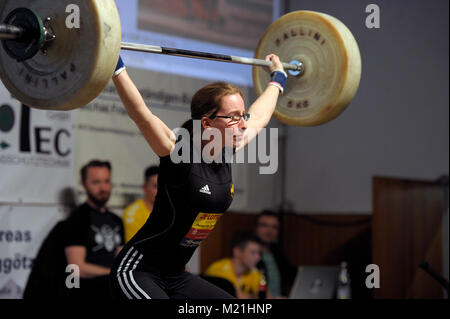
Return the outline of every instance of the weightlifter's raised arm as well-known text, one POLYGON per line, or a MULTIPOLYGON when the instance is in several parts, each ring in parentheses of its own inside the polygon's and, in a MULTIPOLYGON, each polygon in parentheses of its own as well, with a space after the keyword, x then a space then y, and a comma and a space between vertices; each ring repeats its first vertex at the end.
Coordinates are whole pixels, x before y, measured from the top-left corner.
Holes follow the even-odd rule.
POLYGON ((287 77, 282 64, 278 56, 274 54, 270 54, 264 58, 272 63, 271 67, 266 70, 271 73, 271 80, 263 93, 253 102, 248 111, 250 117, 247 123, 247 128, 244 133, 243 143, 237 147, 236 151, 243 149, 261 130, 267 126, 271 118, 276 107, 279 95, 283 92, 287 77))
POLYGON ((251 115, 248 124, 248 128, 261 129, 266 127, 271 118, 276 106, 279 95, 284 89, 284 85, 288 76, 284 71, 282 64, 280 61, 279 57, 274 54, 271 54, 266 57, 266 61, 271 61, 272 65, 269 69, 272 79, 266 90, 261 94, 249 108, 248 113, 251 115))
POLYGON ((128 74, 121 58, 120 58, 113 77, 113 82, 120 97, 130 117, 136 124, 148 143, 156 154, 161 157, 169 155, 174 147, 176 139, 174 133, 168 128, 166 124, 162 121, 150 111, 140 93, 128 74))

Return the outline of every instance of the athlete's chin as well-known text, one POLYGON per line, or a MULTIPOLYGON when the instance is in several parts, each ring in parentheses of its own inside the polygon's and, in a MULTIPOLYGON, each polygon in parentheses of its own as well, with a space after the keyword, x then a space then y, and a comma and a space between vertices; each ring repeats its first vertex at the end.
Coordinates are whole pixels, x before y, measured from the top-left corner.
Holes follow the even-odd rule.
POLYGON ((234 139, 232 144, 233 148, 237 148, 242 145, 244 141, 243 136, 236 136, 235 139, 234 139))

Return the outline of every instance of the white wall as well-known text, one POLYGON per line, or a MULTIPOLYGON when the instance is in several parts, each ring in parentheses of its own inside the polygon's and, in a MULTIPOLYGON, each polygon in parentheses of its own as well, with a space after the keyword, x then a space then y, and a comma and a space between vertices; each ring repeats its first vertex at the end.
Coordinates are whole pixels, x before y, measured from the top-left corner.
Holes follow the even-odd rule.
POLYGON ((333 15, 346 24, 353 33, 360 47, 363 68, 360 88, 353 102, 342 115, 330 123, 316 127, 289 127, 287 195, 295 210, 303 212, 371 212, 371 177, 377 175, 426 179, 435 179, 444 173, 448 174, 449 160, 449 72, 449 37, 448 0, 420 1, 399 0, 395 1, 374 1, 381 9, 381 29, 369 29, 365 27, 366 6, 371 3, 354 0, 339 1, 327 0, 316 1, 312 0, 296 1, 287 1, 287 10, 315 10, 333 15))

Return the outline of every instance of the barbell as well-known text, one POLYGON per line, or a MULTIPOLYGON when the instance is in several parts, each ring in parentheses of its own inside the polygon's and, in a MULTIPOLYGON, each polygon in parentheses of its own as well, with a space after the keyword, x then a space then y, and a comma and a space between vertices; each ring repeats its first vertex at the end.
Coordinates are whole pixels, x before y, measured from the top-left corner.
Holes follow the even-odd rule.
POLYGON ((140 44, 121 42, 121 29, 119 13, 113 0, 37 0, 31 2, 27 0, 4 0, 0 6, 0 37, 3 48, 0 52, 0 78, 13 97, 29 107, 50 110, 69 110, 81 107, 89 103, 99 95, 110 81, 121 50, 128 50, 251 65, 253 66, 253 80, 256 93, 261 95, 270 79, 269 74, 261 69, 271 63, 262 59, 268 54, 273 53, 279 56, 285 69, 289 74, 284 93, 279 99, 274 116, 284 123, 303 126, 319 125, 335 118, 347 107, 356 94, 361 76, 361 58, 357 43, 351 32, 341 21, 327 14, 310 11, 295 11, 282 16, 270 25, 259 41, 253 58, 242 57, 140 44), (80 28, 69 28, 66 23, 68 5, 77 5, 80 11, 80 28))

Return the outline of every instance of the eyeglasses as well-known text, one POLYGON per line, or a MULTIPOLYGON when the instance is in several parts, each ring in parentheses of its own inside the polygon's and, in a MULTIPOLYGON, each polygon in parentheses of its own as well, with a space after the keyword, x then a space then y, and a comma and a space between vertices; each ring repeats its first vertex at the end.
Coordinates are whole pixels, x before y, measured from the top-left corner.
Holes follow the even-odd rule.
POLYGON ((279 228, 279 226, 278 225, 270 224, 262 222, 258 223, 258 226, 266 228, 271 228, 275 230, 278 230, 279 228))
POLYGON ((232 119, 228 122, 231 123, 236 123, 240 122, 241 118, 242 118, 246 121, 248 121, 251 115, 245 112, 242 114, 231 115, 227 116, 223 115, 218 115, 211 117, 214 118, 219 118, 232 119))

